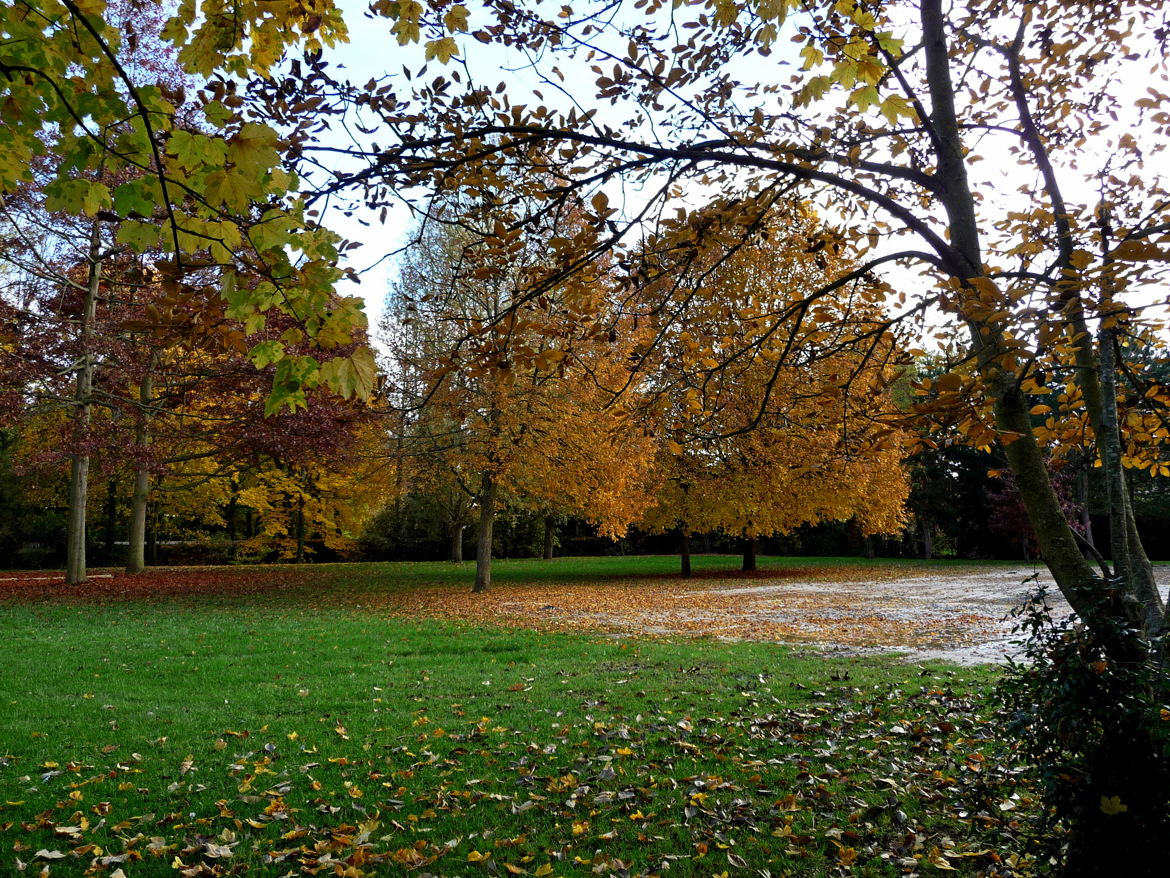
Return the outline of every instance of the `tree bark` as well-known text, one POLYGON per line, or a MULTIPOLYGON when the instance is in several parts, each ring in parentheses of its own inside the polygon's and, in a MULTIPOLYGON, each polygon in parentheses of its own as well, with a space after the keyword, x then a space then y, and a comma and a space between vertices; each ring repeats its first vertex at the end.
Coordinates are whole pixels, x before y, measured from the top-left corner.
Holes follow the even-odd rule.
POLYGON ((143 572, 146 566, 145 552, 147 508, 151 488, 149 470, 145 456, 151 440, 150 429, 150 409, 153 399, 153 374, 158 352, 152 351, 149 364, 141 382, 139 395, 140 407, 135 432, 137 458, 128 537, 126 572, 131 574, 143 572))
POLYGON ((304 500, 303 496, 298 499, 298 504, 295 515, 295 534, 296 546, 294 563, 299 564, 303 563, 305 559, 305 533, 304 500))
POLYGON ((463 561, 463 539, 464 525, 456 524, 451 530, 450 560, 454 563, 461 564, 463 561))
POLYGON ((1078 475, 1077 482, 1079 497, 1081 523, 1084 532, 1083 536, 1089 548, 1096 548, 1095 538, 1093 534, 1090 505, 1089 475, 1086 469, 1078 475))
POLYGON ((757 570, 757 558, 758 538, 755 536, 745 536, 743 559, 741 568, 742 572, 753 572, 757 570))
POLYGON ((933 523, 927 517, 919 517, 919 523, 923 546, 922 557, 927 560, 933 559, 934 555, 934 532, 933 523))
POLYGON ((86 582, 86 524, 90 459, 86 446, 92 411, 92 389, 95 364, 92 351, 96 317, 96 305, 100 288, 102 263, 100 225, 95 221, 92 225, 88 253, 88 273, 81 318, 79 358, 75 382, 74 401, 75 410, 73 427, 74 449, 71 459, 66 556, 66 584, 80 584, 86 582))
POLYGON ((491 473, 484 472, 481 478, 481 486, 478 497, 480 509, 477 543, 476 574, 472 593, 482 593, 488 591, 491 585, 491 564, 495 506, 497 487, 491 473))
POLYGON ((107 480, 107 487, 104 530, 103 535, 105 563, 111 563, 114 556, 115 536, 117 505, 117 479, 112 474, 107 480))
POLYGON ((690 532, 684 527, 680 532, 680 574, 684 577, 690 577, 692 572, 690 541, 690 532))
POLYGON ((554 556, 554 552, 556 533, 556 524, 554 516, 550 515, 546 515, 543 524, 544 528, 543 541, 543 560, 551 560, 554 556))

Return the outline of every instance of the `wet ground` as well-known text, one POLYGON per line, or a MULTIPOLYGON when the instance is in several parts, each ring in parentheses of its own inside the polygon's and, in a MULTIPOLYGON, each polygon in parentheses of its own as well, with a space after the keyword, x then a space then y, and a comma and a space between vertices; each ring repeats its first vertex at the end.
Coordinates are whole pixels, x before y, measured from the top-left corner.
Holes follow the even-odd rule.
MULTIPOLYGON (((1012 613, 1043 585, 1047 586, 1048 602, 1056 618, 1071 613, 1043 566, 1021 565, 946 567, 916 565, 856 568, 832 568, 807 568, 804 576, 763 571, 754 578, 707 582, 691 587, 649 590, 625 584, 605 583, 569 590, 508 593, 502 587, 492 599, 451 614, 460 616, 491 617, 539 627, 595 627, 631 633, 707 635, 732 639, 767 640, 815 645, 828 651, 903 651, 911 660, 942 659, 968 664, 1001 662, 1020 648, 1014 642, 1012 613)), ((1170 583, 1170 567, 1161 567, 1157 572, 1164 591, 1170 583)))

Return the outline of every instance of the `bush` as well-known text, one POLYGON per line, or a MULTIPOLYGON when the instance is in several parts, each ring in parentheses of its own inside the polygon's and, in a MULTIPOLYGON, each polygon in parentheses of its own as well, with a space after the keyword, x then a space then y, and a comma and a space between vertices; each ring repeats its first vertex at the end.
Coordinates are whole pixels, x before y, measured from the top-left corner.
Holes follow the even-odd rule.
POLYGON ((1038 862, 1054 864, 1055 870, 1077 875, 1164 875, 1165 861, 1122 864, 1127 851, 1148 850, 1150 838, 1170 840, 1170 708, 1165 704, 1170 678, 1157 661, 1159 644, 1149 644, 1146 660, 1118 661, 1116 645, 1133 639, 1130 631, 1091 630, 1073 617, 1054 620, 1042 586, 1017 612, 1016 632, 1022 635, 1024 661, 1011 661, 997 691, 1009 733, 1013 735, 1031 769, 1044 805, 1033 835, 1038 862))

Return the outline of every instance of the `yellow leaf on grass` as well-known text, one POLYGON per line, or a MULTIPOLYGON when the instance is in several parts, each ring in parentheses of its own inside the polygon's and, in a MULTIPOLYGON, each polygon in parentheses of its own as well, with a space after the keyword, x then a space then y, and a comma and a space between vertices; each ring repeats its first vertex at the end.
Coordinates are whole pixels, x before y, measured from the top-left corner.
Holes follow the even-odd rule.
POLYGON ((1100 801, 1100 810, 1105 814, 1109 816, 1114 816, 1124 812, 1128 811, 1128 806, 1122 803, 1119 796, 1107 797, 1103 795, 1100 801))

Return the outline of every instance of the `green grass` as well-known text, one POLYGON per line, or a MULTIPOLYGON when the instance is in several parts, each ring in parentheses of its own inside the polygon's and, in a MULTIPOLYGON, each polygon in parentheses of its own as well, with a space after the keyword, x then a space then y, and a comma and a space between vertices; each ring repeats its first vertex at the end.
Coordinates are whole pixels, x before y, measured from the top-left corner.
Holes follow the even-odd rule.
MULTIPOLYGON (((401 874, 460 876, 520 874, 574 876, 644 874, 900 875, 949 865, 966 875, 983 874, 1010 853, 1000 806, 1013 791, 980 699, 992 672, 798 652, 768 644, 623 639, 491 629, 378 617, 350 604, 348 593, 403 588, 468 574, 450 565, 354 565, 319 568, 289 592, 92 604, 0 604, 0 637, 6 648, 0 687, 0 874, 52 865, 52 875, 170 875, 401 874)), ((496 582, 531 580, 534 569, 556 579, 662 573, 662 559, 574 559, 561 562, 501 562, 496 582)))

